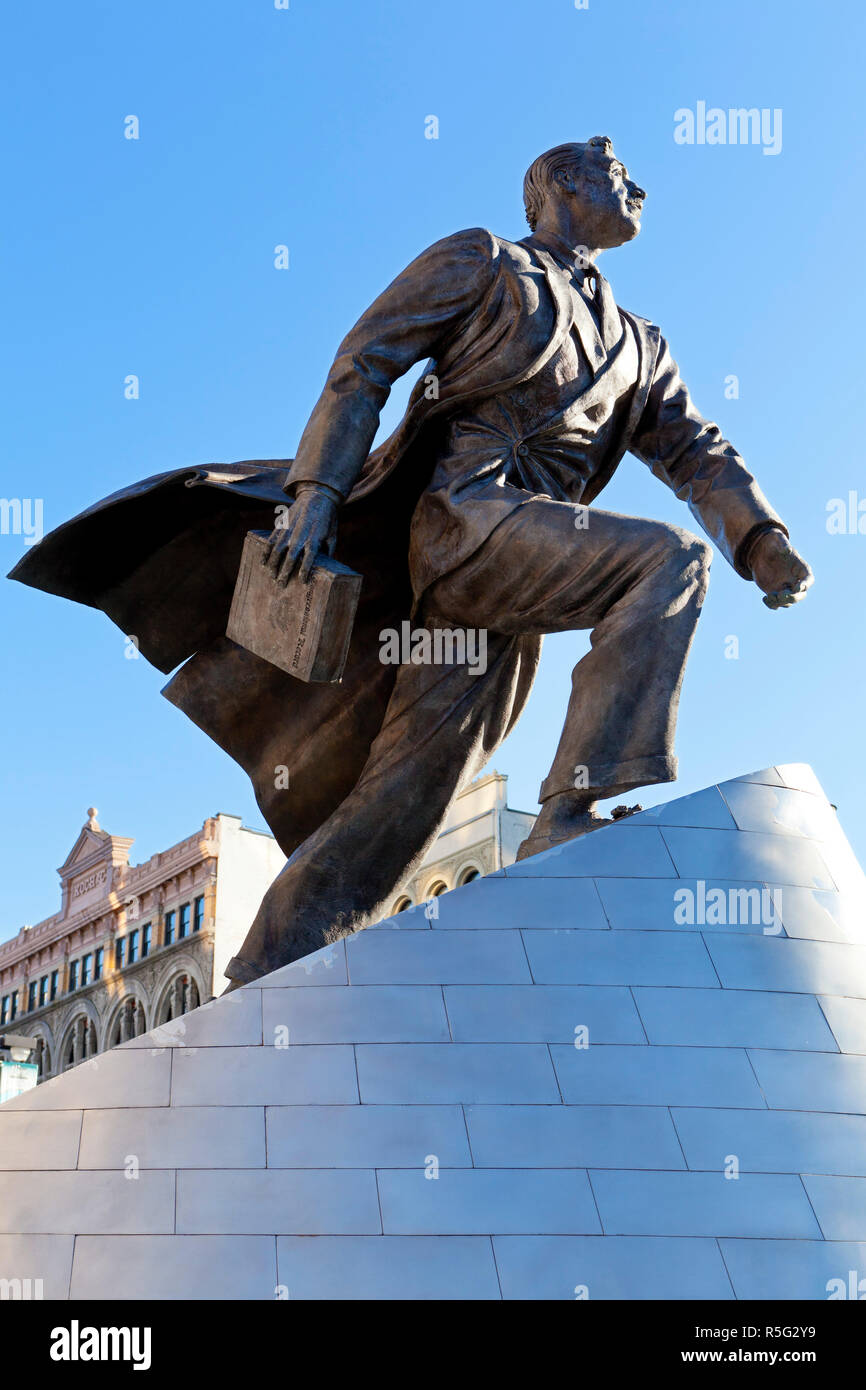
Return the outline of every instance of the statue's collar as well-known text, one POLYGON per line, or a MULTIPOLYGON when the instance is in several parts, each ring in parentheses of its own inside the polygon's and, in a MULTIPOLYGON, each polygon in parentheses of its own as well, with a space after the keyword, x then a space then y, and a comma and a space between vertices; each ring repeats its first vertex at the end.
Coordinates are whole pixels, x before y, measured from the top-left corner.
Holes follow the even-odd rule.
POLYGON ((547 253, 564 269, 574 276, 581 284, 587 274, 600 275, 595 265, 586 259, 586 252, 571 246, 563 238, 551 233, 533 233, 521 243, 532 249, 539 249, 547 253))

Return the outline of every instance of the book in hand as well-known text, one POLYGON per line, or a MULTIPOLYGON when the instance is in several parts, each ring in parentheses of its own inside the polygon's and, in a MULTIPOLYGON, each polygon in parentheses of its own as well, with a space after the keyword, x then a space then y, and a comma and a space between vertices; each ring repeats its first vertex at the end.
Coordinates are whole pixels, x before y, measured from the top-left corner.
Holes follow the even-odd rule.
POLYGON ((337 682, 342 678, 362 581, 361 575, 325 554, 318 557, 306 584, 295 571, 286 585, 279 583, 264 562, 270 534, 263 531, 250 531, 246 536, 226 632, 227 638, 291 675, 308 682, 337 682))

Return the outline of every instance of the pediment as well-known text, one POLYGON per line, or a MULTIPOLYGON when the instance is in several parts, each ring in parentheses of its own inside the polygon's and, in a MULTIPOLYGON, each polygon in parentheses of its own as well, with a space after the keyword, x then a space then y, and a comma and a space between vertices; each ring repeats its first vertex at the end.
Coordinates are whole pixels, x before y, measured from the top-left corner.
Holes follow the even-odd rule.
POLYGON ((57 869, 61 879, 67 878, 78 868, 105 855, 110 854, 111 844, 111 836, 103 830, 92 830, 86 825, 80 832, 64 863, 57 869))

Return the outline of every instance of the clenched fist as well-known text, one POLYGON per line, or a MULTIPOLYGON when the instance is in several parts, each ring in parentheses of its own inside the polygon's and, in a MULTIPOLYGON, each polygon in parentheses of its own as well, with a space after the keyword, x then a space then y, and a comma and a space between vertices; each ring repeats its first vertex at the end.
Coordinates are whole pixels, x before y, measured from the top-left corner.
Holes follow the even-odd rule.
POLYGON ((300 576, 304 582, 308 582, 316 558, 322 553, 333 555, 337 537, 338 495, 330 489, 314 483, 300 483, 285 526, 275 528, 269 539, 269 546, 264 561, 279 583, 286 585, 300 560, 300 576))
POLYGON ((764 592, 763 604, 772 609, 786 608, 801 600, 813 582, 814 577, 810 568, 803 558, 797 553, 781 530, 773 529, 760 536, 753 546, 748 560, 755 582, 764 592))

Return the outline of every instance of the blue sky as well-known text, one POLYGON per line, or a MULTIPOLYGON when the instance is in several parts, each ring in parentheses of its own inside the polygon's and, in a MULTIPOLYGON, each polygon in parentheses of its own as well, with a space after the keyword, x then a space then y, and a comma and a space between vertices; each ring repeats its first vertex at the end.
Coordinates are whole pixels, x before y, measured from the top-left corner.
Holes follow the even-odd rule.
MULTIPOLYGON (((719 556, 685 682, 679 729, 680 783, 648 791, 646 804, 777 761, 812 762, 862 859, 866 853, 866 807, 862 793, 863 629, 859 586, 866 536, 827 534, 827 502, 855 490, 866 499, 858 404, 862 394, 862 7, 853 4, 593 0, 581 11, 569 0, 441 0, 429 6, 398 0, 293 0, 285 12, 268 0, 152 0, 145 5, 50 0, 4 17, 4 299, 2 496, 43 499, 46 530, 131 480, 200 461, 291 456, 341 336, 372 298, 422 247, 457 228, 483 224, 511 239, 526 235, 520 195, 523 170, 539 152, 562 141, 606 133, 649 195, 641 238, 601 262, 620 303, 662 325, 697 403, 741 449, 818 577, 805 604, 772 614, 719 556), (677 145, 673 113, 698 105, 782 110, 782 152, 770 156, 754 145, 677 145), (290 269, 274 269, 275 245, 290 247, 290 269), (128 374, 140 377, 140 399, 123 398, 128 374), (126 116, 139 117, 140 139, 124 139, 126 116), (725 379, 737 375, 739 399, 725 399, 725 379), (425 139, 427 116, 438 116, 439 139, 425 139), (739 638, 739 659, 725 659, 726 638, 739 638)), ((106 829, 136 838, 134 861, 170 845, 219 809, 263 825, 244 774, 158 694, 165 677, 124 655, 124 638, 101 614, 3 581, 0 590, 8 669, 2 697, 3 758, 1 939, 58 908, 56 873, 92 803, 106 829)), ((493 764, 509 775, 511 804, 531 809, 555 746, 583 633, 548 639, 538 684, 522 721, 493 764)), ((687 510, 635 460, 626 459, 600 505, 693 526, 687 510)), ((24 550, 21 535, 0 535, 3 574, 24 550)), ((393 427, 407 392, 400 383, 382 420, 393 427)))

